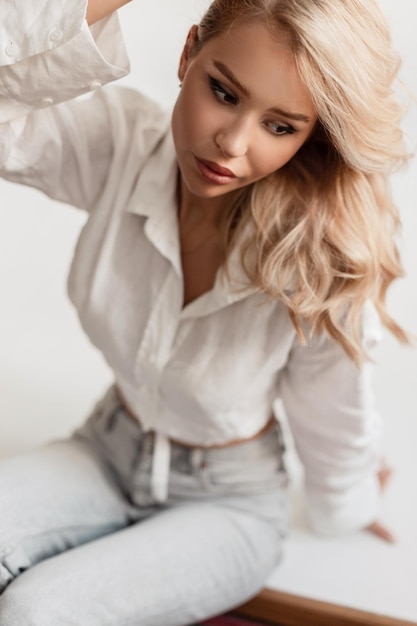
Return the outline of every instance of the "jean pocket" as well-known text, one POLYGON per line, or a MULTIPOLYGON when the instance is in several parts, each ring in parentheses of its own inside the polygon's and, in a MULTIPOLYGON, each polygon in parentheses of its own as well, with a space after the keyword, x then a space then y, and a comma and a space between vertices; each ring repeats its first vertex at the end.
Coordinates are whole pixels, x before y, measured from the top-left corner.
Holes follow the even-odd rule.
POLYGON ((125 479, 129 476, 143 445, 144 434, 139 424, 134 422, 132 418, 128 416, 121 405, 109 398, 108 395, 99 402, 83 426, 73 434, 87 440, 106 463, 110 465, 115 472, 125 479))

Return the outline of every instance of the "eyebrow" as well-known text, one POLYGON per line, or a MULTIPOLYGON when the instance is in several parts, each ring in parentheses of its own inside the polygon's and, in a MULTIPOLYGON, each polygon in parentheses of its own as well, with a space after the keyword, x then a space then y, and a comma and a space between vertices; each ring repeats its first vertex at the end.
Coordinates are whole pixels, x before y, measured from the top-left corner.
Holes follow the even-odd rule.
MULTIPOLYGON (((213 60, 214 66, 240 91, 247 97, 249 97, 250 93, 249 89, 240 82, 230 69, 222 62, 217 60, 213 60)), ((293 120, 307 123, 310 122, 310 118, 305 114, 286 111, 278 107, 273 107, 270 111, 279 115, 293 120)))

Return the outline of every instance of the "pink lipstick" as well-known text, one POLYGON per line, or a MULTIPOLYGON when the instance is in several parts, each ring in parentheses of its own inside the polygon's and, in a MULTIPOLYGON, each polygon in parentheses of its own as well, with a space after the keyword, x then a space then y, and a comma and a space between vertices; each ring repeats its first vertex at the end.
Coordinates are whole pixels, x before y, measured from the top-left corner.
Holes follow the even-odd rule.
POLYGON ((204 160, 194 157, 196 164, 201 175, 208 181, 215 184, 224 185, 228 183, 232 180, 236 178, 236 175, 230 170, 221 166, 216 163, 210 161, 204 160))

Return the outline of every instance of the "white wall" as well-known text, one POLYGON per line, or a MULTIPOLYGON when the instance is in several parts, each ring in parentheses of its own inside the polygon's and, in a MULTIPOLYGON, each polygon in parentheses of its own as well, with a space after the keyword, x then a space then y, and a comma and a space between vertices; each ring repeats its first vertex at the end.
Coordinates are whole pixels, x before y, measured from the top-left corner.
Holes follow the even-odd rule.
MULTIPOLYGON (((0 182, 0 283, 1 287, 0 336, 0 454, 26 448, 53 436, 65 434, 82 419, 111 377, 99 354, 93 349, 80 331, 76 317, 65 296, 65 278, 71 255, 84 215, 70 208, 50 201, 37 192, 0 182)), ((151 3, 133 2, 120 12, 132 64, 132 74, 122 82, 140 86, 143 90, 169 106, 174 100, 178 89, 176 73, 177 61, 189 26, 208 4, 207 0, 161 0, 151 3)), ((403 458, 403 449, 414 445, 406 435, 409 425, 417 421, 417 351, 400 347, 388 336, 379 352, 376 376, 376 385, 380 408, 386 416, 388 446, 396 465, 403 458)), ((417 336, 417 159, 407 171, 393 178, 394 193, 401 210, 404 227, 401 248, 408 277, 396 285, 390 293, 390 309, 402 324, 417 336)), ((404 57, 403 75, 409 86, 417 93, 415 28, 417 12, 415 0, 383 0, 382 4, 390 18, 397 47, 404 57)), ((407 118, 406 126, 412 149, 417 145, 416 108, 407 118)))

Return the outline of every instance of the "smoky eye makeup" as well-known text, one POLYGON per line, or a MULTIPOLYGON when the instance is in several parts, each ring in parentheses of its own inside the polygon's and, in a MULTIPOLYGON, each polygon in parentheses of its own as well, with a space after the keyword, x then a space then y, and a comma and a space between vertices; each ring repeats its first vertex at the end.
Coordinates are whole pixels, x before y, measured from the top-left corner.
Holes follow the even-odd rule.
POLYGON ((228 104, 237 104, 239 100, 234 94, 223 86, 221 82, 209 75, 208 77, 210 89, 219 101, 228 104))
MULTIPOLYGON (((212 76, 208 75, 209 86, 216 99, 223 104, 230 104, 235 105, 239 103, 239 99, 233 92, 228 89, 218 80, 212 76)), ((273 135, 280 137, 287 135, 291 135, 297 132, 297 131, 292 125, 274 121, 268 121, 263 124, 266 129, 273 135)))
POLYGON ((276 136, 291 135, 295 134, 298 131, 294 127, 288 124, 284 124, 277 122, 268 122, 264 124, 266 128, 276 136))

